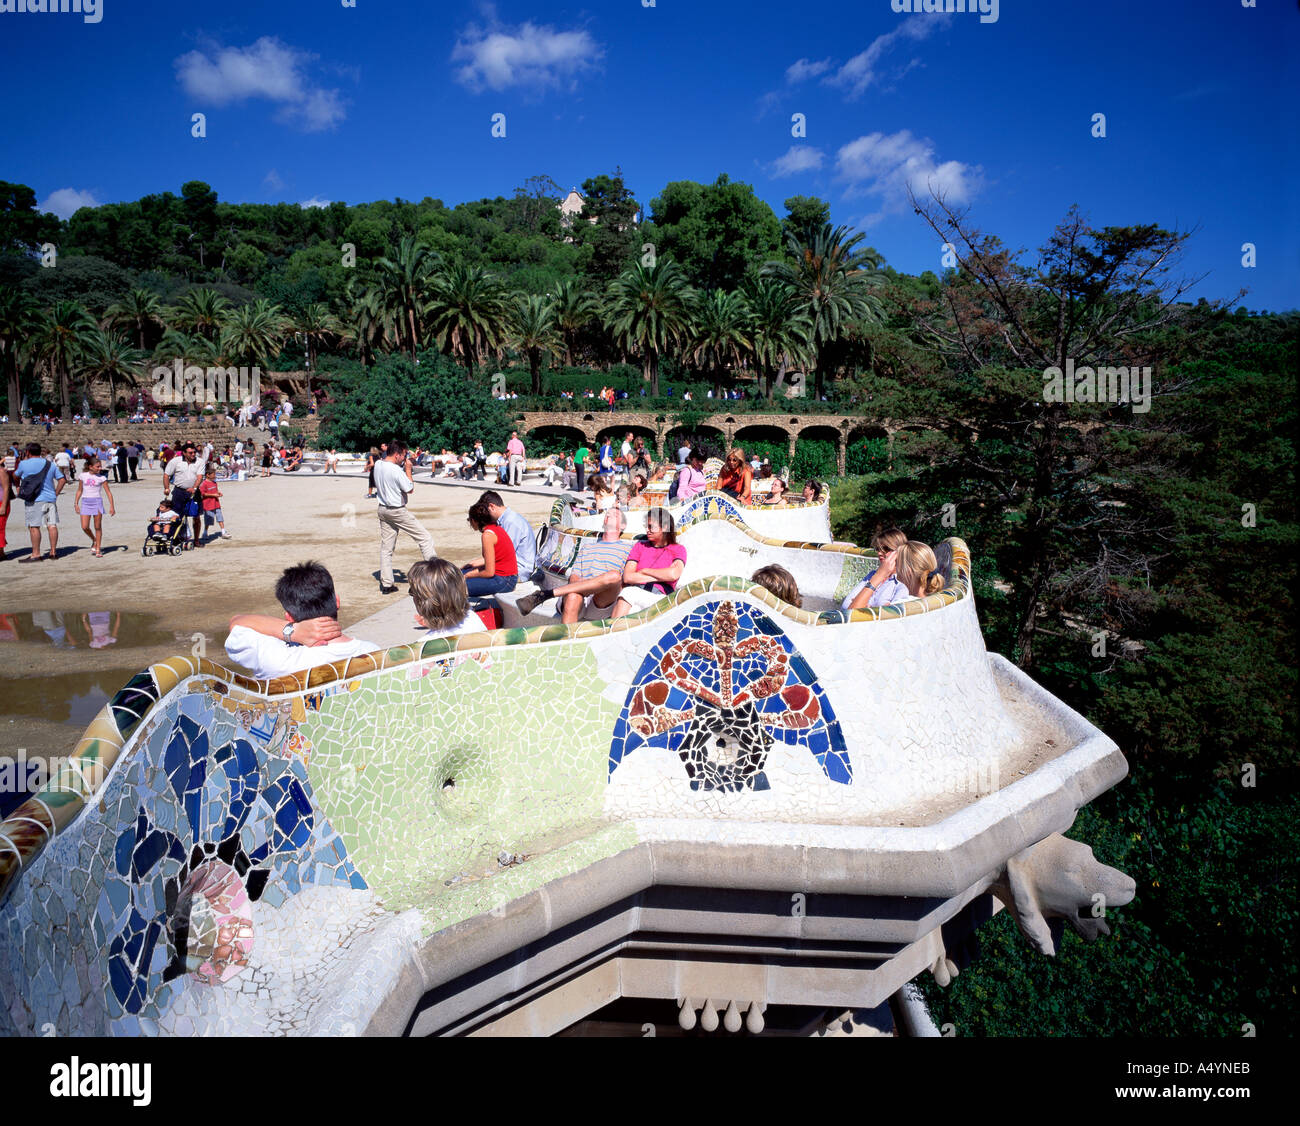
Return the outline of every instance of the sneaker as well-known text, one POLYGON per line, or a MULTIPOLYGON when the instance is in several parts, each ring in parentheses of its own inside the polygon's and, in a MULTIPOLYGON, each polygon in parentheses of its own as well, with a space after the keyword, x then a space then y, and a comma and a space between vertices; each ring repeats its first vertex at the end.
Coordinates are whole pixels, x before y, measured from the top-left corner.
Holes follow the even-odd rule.
POLYGON ((226 539, 232 539, 231 535, 226 531, 222 531, 219 538, 226 539))
POLYGON ((386 595, 396 592, 397 588, 395 585, 386 586, 381 584, 380 589, 380 593, 386 595))
POLYGON ((530 614, 540 605, 552 597, 551 591, 540 590, 531 594, 517 600, 516 606, 521 616, 526 616, 530 614))

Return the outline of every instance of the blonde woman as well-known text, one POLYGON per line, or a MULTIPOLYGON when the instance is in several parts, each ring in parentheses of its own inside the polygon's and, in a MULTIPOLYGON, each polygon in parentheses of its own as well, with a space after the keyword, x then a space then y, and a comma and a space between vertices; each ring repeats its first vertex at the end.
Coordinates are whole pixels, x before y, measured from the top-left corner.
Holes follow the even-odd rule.
POLYGON ((716 489, 748 506, 751 500, 753 472, 750 466, 746 463, 744 450, 737 446, 729 452, 718 478, 716 489))
POLYGON ((416 624, 426 631, 419 640, 452 636, 479 631, 485 628, 480 618, 469 609, 468 594, 464 575, 452 562, 439 557, 414 563, 408 570, 409 589, 416 608, 416 624))
POLYGON ((882 564, 877 576, 883 579, 896 578, 906 589, 907 595, 892 599, 892 603, 901 603, 925 597, 940 592, 945 584, 933 550, 922 542, 909 540, 882 560, 882 564))
POLYGON ((906 534, 899 529, 891 527, 878 532, 872 539, 872 547, 876 550, 881 566, 859 584, 842 602, 842 610, 850 611, 888 605, 905 599, 909 593, 902 581, 894 575, 893 569, 885 570, 887 563, 892 567, 892 555, 909 542, 906 534))

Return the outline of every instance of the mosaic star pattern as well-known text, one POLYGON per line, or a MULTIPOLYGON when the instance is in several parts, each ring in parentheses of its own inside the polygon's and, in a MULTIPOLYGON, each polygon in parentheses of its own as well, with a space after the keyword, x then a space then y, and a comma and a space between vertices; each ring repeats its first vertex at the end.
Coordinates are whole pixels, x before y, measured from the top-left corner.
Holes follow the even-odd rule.
POLYGON ((810 667, 773 620, 749 605, 727 601, 705 603, 680 621, 647 653, 614 731, 610 755, 611 775, 627 755, 644 746, 662 746, 679 754, 693 790, 763 790, 770 787, 763 768, 773 738, 808 751, 831 781, 848 784, 853 775, 840 726, 810 667))

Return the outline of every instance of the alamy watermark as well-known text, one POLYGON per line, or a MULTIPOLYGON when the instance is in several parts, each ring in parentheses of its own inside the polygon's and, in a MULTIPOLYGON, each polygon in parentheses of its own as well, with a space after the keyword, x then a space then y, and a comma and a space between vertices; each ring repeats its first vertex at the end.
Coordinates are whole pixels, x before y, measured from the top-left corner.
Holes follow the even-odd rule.
POLYGON ((11 13, 32 13, 81 14, 85 23, 96 24, 103 19, 103 0, 0 0, 0 14, 11 13))
POLYGON ((1064 371, 1058 367, 1049 367, 1043 371, 1043 400, 1049 403, 1111 403, 1130 406, 1134 414, 1144 414, 1150 410, 1152 387, 1152 367, 1076 367, 1073 358, 1067 359, 1064 371))
POLYGON ((980 23, 997 23, 999 15, 999 0, 891 0, 891 8, 893 12, 901 14, 911 13, 919 14, 980 13, 980 23))
POLYGON ((153 387, 150 393, 159 405, 243 403, 256 403, 260 396, 260 367, 203 367, 196 365, 186 365, 182 358, 176 358, 170 367, 154 367, 152 374, 153 387))

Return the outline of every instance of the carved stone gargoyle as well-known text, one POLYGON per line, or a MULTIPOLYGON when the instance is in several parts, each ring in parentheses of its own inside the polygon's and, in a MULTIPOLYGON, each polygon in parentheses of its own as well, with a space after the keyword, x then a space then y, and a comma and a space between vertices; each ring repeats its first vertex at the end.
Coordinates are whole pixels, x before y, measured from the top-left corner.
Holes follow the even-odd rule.
POLYGON ((1111 933, 1104 917, 1106 910, 1128 904, 1135 896, 1136 882, 1121 871, 1098 862, 1089 846, 1054 833, 1009 859, 1004 870, 990 890, 1012 912, 1022 933, 1041 954, 1055 955, 1066 923, 1087 942, 1111 933))

